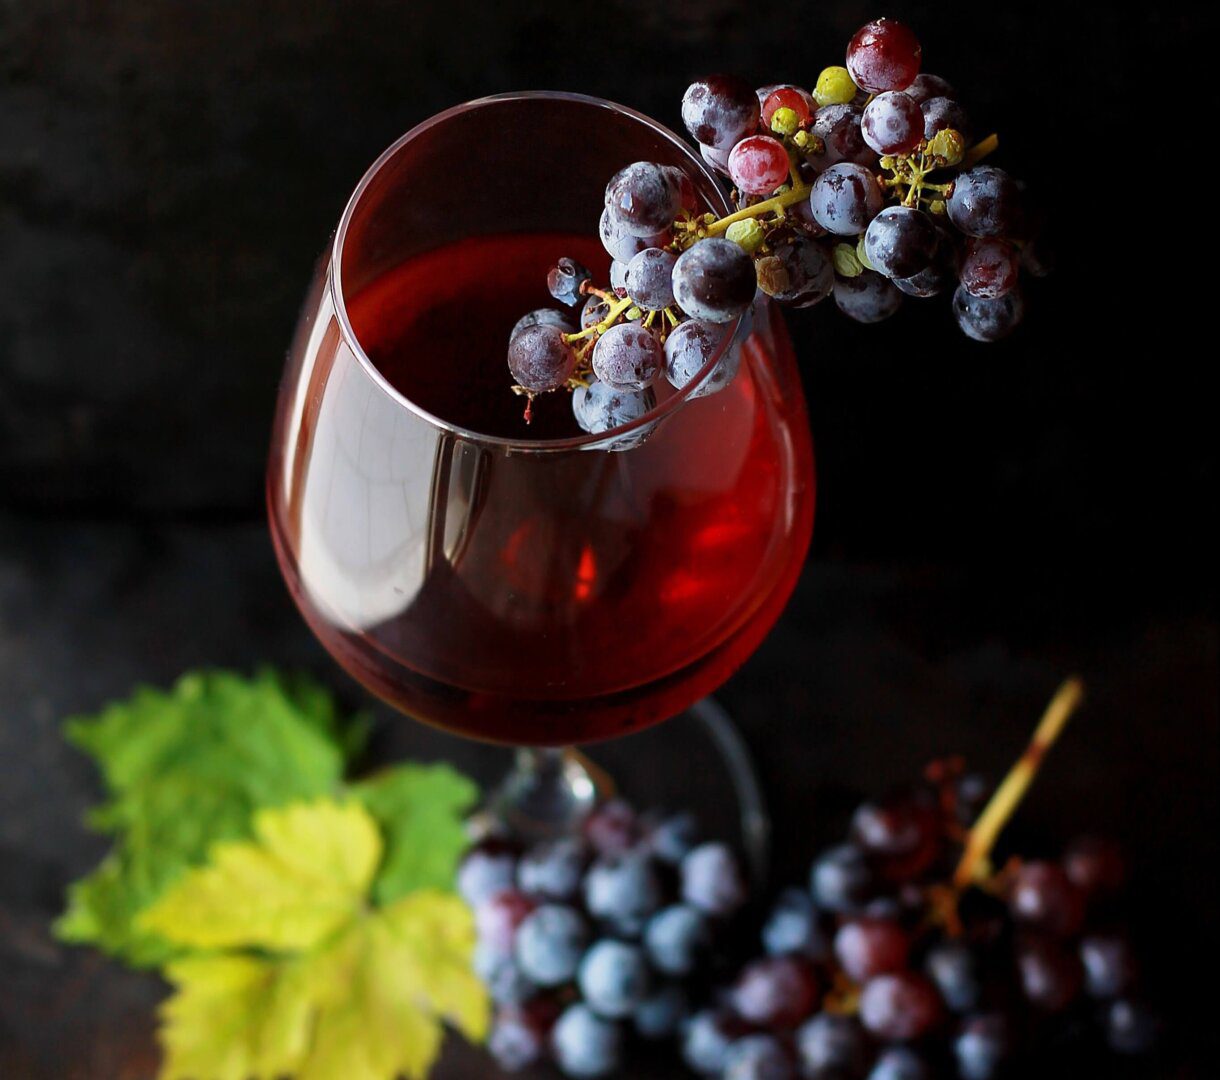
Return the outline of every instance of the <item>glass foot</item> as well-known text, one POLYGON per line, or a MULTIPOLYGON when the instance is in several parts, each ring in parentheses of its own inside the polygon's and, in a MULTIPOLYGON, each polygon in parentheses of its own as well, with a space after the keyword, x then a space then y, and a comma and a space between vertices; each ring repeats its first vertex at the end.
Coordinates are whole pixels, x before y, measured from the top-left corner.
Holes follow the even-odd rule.
POLYGON ((707 836, 733 839, 741 849, 754 886, 765 886, 769 866, 771 825, 762 790, 748 747, 727 712, 711 697, 699 701, 679 717, 640 733, 596 746, 597 765, 577 749, 518 749, 514 768, 491 792, 475 826, 480 832, 504 827, 527 842, 572 833, 598 803, 620 790, 638 809, 691 810, 705 827, 707 836), (736 798, 724 798, 728 788, 736 798))

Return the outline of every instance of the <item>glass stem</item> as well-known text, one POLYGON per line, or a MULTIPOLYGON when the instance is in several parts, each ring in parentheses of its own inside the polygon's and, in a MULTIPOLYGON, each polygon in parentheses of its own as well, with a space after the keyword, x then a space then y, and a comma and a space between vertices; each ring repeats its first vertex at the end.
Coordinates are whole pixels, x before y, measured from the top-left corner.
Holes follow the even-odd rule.
POLYGON ((486 810, 489 816, 527 842, 572 833, 600 799, 612 793, 609 779, 573 748, 522 748, 516 751, 514 767, 491 795, 486 810))

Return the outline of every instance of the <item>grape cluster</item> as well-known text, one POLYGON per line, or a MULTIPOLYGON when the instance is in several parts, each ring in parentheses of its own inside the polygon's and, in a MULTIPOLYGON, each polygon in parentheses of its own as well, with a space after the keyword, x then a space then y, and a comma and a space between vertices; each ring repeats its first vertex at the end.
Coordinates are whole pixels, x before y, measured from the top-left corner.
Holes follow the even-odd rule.
POLYGON ((1058 861, 1014 861, 999 872, 959 890, 949 884, 963 838, 989 791, 980 778, 951 763, 930 769, 934 782, 856 808, 846 842, 821 852, 813 862, 807 887, 786 889, 774 901, 761 929, 762 955, 746 964, 711 1007, 695 1013, 685 1028, 682 1054, 695 1073, 735 1080, 919 1080, 976 1080, 1035 1075, 1039 1067, 1059 1061, 1070 1046, 1086 1046, 1102 1076, 1106 1057, 1145 1054, 1154 1044, 1158 1022, 1138 995, 1139 973, 1129 938, 1118 919, 1118 903, 1127 868, 1115 845, 1095 838, 1073 841, 1058 861))
MULTIPOLYGON (((584 430, 601 434, 648 412, 656 400, 647 395, 664 368, 657 360, 669 336, 689 318, 709 328, 687 339, 699 342, 704 364, 716 353, 730 324, 749 309, 758 290, 783 304, 805 308, 833 295, 838 309, 857 322, 875 323, 895 313, 906 296, 924 298, 952 291, 952 310, 962 331, 977 341, 996 341, 1014 330, 1024 314, 1019 271, 1041 277, 1051 266, 1038 219, 1020 184, 1000 168, 979 162, 997 146, 993 135, 970 147, 974 125, 948 81, 921 70, 921 46, 907 26, 881 18, 858 30, 848 46, 844 65, 824 68, 811 91, 786 83, 756 89, 732 75, 713 75, 690 84, 683 97, 680 115, 708 165, 731 181, 738 211, 720 219, 701 211, 694 183, 680 168, 640 161, 620 169, 607 186, 598 232, 612 260, 609 287, 598 288, 585 269, 565 258, 550 273, 551 295, 573 307, 584 301, 579 331, 559 312, 531 313, 540 329, 513 332, 508 360, 519 393, 529 395, 601 382, 620 396, 617 410, 590 408, 611 394, 585 395, 575 413, 584 430), (626 322, 639 325, 627 334, 617 329, 626 322), (637 395, 625 408, 621 395, 637 395)), ((731 382, 730 370, 705 377, 697 391, 710 393, 731 382)), ((691 380, 703 367, 688 356, 679 369, 691 380)), ((687 384, 665 365, 668 380, 679 389, 687 384)), ((723 356, 726 370, 738 362, 731 349, 723 356)))
POLYGON ((605 1077, 620 1069, 633 1044, 677 1039, 722 949, 716 947, 747 895, 739 863, 725 844, 699 841, 695 821, 688 815, 639 815, 623 800, 610 800, 592 812, 580 834, 524 847, 502 837, 490 837, 471 848, 458 871, 458 890, 474 910, 478 937, 475 966, 487 985, 496 1009, 488 1049, 501 1067, 511 1072, 548 1058, 568 1077, 605 1077))

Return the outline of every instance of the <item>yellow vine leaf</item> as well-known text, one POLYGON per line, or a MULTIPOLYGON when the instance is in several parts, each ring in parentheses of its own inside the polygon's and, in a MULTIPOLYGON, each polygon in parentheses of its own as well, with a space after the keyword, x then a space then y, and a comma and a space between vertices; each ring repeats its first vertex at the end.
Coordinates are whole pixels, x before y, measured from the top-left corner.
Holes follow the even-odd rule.
POLYGON ((187 956, 167 965, 166 974, 176 991, 161 1007, 161 1040, 165 1053, 162 1080, 365 1080, 423 1079, 438 1055, 447 1021, 474 1042, 485 1038, 489 1020, 488 994, 470 967, 476 937, 470 910, 459 897, 439 889, 421 888, 384 907, 370 908, 366 900, 381 851, 374 820, 361 805, 323 801, 259 813, 253 841, 216 845, 211 864, 191 872, 146 914, 159 932, 178 944, 225 951, 187 956), (244 889, 258 898, 242 900, 244 889))
POLYGON ((253 819, 254 840, 220 842, 211 847, 209 863, 186 874, 138 918, 141 925, 176 944, 201 949, 256 947, 275 951, 313 948, 349 921, 364 905, 382 853, 382 840, 372 816, 359 804, 323 800, 258 811, 253 819))

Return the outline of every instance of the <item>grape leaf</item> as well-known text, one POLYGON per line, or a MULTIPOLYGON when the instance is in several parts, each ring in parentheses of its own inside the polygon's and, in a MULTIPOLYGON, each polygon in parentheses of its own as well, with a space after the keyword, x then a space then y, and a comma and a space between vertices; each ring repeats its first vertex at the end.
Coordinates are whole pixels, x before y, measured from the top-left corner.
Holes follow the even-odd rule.
POLYGON ((211 863, 188 873, 144 917, 172 942, 185 946, 260 950, 189 956, 169 963, 165 971, 176 991, 162 1006, 163 1080, 270 1080, 290 1073, 302 1080, 387 1080, 424 1077, 439 1052, 445 1019, 474 1041, 484 1038, 490 1014, 485 990, 471 969, 475 930, 469 908, 454 894, 423 888, 387 906, 371 909, 362 904, 380 853, 375 821, 360 803, 322 800, 257 814, 255 840, 217 845, 211 863))
POLYGON ((115 846, 94 872, 70 887, 67 908, 55 928, 61 940, 95 945, 138 966, 156 965, 175 953, 163 938, 137 924, 135 917, 186 870, 201 861, 213 841, 248 837, 254 810, 329 793, 339 784, 347 759, 357 750, 364 727, 342 722, 328 693, 309 680, 286 678, 268 671, 250 679, 226 671, 184 675, 168 693, 143 687, 128 700, 112 704, 95 717, 74 718, 66 723, 67 739, 96 760, 109 796, 88 818, 94 829, 115 836, 115 846))
POLYGON ((373 817, 359 804, 324 800, 259 811, 254 816, 252 841, 223 841, 212 846, 207 865, 190 870, 136 920, 138 924, 175 943, 199 949, 261 947, 276 950, 308 949, 317 946, 360 912, 381 857, 382 841, 373 817))
POLYGON ((452 889, 458 860, 468 842, 462 817, 476 803, 479 791, 473 782, 447 765, 404 764, 389 768, 349 789, 368 809, 381 827, 386 839, 385 858, 373 886, 374 900, 386 904, 420 888, 452 889))

